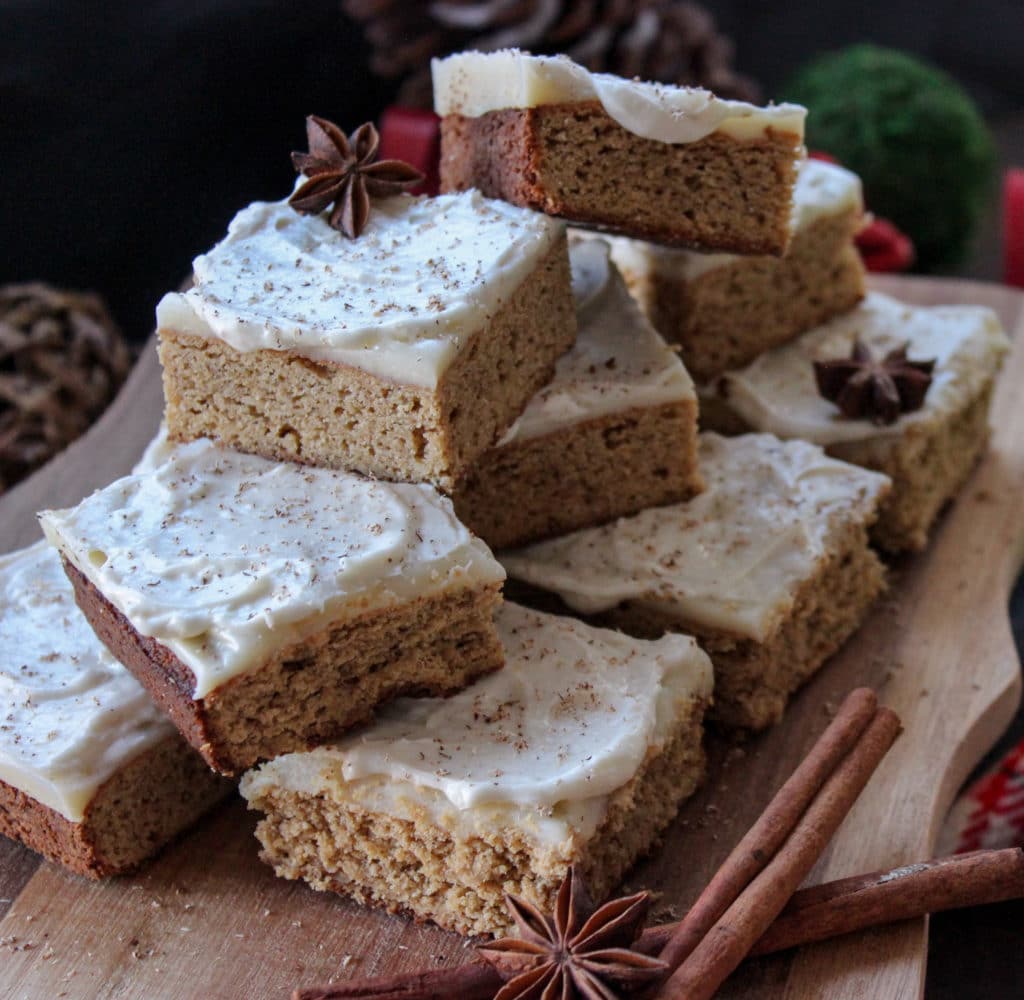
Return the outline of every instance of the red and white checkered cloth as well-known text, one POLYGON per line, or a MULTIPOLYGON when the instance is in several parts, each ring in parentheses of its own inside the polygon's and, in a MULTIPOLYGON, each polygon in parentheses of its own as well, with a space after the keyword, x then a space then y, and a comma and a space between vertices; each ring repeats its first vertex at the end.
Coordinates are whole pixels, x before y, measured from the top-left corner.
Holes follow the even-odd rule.
POLYGON ((941 833, 937 852, 939 856, 982 849, 1024 846, 1024 740, 1006 754, 993 769, 977 780, 962 793, 952 808, 941 833))

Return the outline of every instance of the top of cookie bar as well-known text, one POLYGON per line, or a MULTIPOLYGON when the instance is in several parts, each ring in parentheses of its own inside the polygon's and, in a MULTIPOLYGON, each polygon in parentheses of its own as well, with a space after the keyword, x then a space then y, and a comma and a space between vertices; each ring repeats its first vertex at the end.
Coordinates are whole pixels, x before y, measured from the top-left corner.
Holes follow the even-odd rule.
POLYGON ((195 698, 202 697, 237 674, 259 667, 273 653, 332 623, 443 592, 447 587, 485 585, 501 581, 505 575, 485 545, 456 520, 450 502, 430 486, 374 481, 353 473, 275 462, 222 449, 206 439, 157 452, 152 468, 118 480, 91 495, 74 508, 42 513, 42 525, 52 543, 142 635, 153 637, 170 649, 195 674, 195 698))
POLYGON ((557 593, 571 607, 586 614, 607 611, 625 600, 666 609, 697 628, 765 641, 791 612, 799 586, 814 578, 847 528, 870 523, 890 484, 888 477, 827 457, 820 447, 801 441, 781 441, 768 434, 749 434, 730 439, 704 432, 700 440, 699 463, 706 485, 704 492, 683 503, 644 510, 638 514, 501 555, 511 576, 557 593))
POLYGON ((56 552, 43 541, 0 558, 0 778, 73 822, 80 822, 97 789, 116 771, 146 749, 176 732, 135 678, 107 650, 76 606, 73 590, 56 552))
POLYGON ((473 118, 498 110, 597 100, 611 118, 627 130, 647 139, 674 144, 694 142, 718 130, 739 138, 757 137, 770 128, 803 136, 806 109, 798 105, 783 104, 760 107, 744 102, 722 99, 704 89, 645 82, 590 71, 565 56, 536 56, 514 48, 490 53, 465 52, 432 61, 435 110, 440 115, 459 114, 473 118))
POLYGON ((361 237, 351 240, 330 226, 324 214, 300 215, 284 201, 252 204, 234 216, 225 239, 194 261, 194 286, 186 292, 166 294, 157 308, 157 326, 177 332, 219 338, 241 352, 263 349, 291 351, 318 361, 341 363, 405 384, 435 387, 451 362, 543 259, 566 228, 559 220, 469 191, 432 198, 402 195, 377 201, 361 237))
POLYGON ((914 306, 872 291, 858 307, 755 359, 748 367, 721 375, 715 384, 726 392, 729 406, 754 428, 788 437, 797 437, 823 445, 901 435, 912 427, 947 418, 969 403, 996 374, 1010 344, 994 311, 980 306, 914 306), (813 362, 848 357, 857 339, 879 357, 905 345, 911 360, 935 360, 932 380, 920 409, 902 414, 892 424, 880 426, 869 419, 849 419, 819 393, 815 382, 813 362))
POLYGON ((538 838, 562 841, 569 833, 590 833, 600 816, 603 799, 635 778, 654 748, 660 749, 674 734, 694 698, 708 700, 713 687, 710 660, 691 637, 675 634, 650 642, 506 603, 495 618, 507 665, 451 697, 402 699, 382 709, 373 725, 330 746, 282 756, 245 776, 241 789, 246 797, 257 795, 262 787, 278 784, 302 792, 343 794, 390 812, 428 809, 442 827, 460 822, 460 813, 479 810, 476 822, 508 822, 517 814, 538 838))
POLYGON ((694 384, 678 356, 657 333, 627 289, 615 265, 610 261, 608 243, 601 239, 577 239, 570 244, 570 260, 579 331, 575 345, 558 360, 554 379, 537 393, 499 443, 527 440, 570 425, 635 408, 647 407, 696 399, 694 384))

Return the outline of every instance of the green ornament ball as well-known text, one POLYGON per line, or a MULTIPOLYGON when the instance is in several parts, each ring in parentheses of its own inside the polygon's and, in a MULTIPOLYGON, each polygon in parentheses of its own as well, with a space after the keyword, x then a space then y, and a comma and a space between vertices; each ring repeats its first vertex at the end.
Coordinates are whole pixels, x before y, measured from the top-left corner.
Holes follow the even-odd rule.
POLYGON ((917 248, 917 270, 936 271, 955 268, 964 258, 994 184, 997 152, 990 132, 970 97, 955 81, 937 69, 906 53, 861 43, 818 58, 799 71, 782 92, 784 99, 805 105, 809 111, 806 131, 808 148, 829 153, 862 178, 869 210, 891 220, 911 236, 917 248))

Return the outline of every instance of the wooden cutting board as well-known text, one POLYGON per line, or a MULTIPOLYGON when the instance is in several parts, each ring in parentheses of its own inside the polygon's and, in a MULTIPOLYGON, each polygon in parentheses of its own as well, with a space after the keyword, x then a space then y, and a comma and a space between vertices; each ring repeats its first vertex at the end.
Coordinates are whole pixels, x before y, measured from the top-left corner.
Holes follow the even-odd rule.
MULTIPOLYGON (((686 804, 660 852, 633 872, 628 885, 659 891, 662 912, 683 910, 827 723, 831 709, 855 685, 873 684, 904 719, 906 730, 809 880, 828 879, 928 858, 950 800, 968 772, 1004 729, 1019 705, 1020 670, 1007 618, 1007 596, 1024 557, 1024 294, 970 282, 893 278, 875 282, 879 288, 917 303, 980 303, 995 307, 1016 339, 995 400, 992 448, 938 529, 929 552, 894 566, 891 591, 853 640, 794 701, 780 727, 738 750, 713 747, 711 777, 703 792, 686 804)), ((460 937, 374 912, 274 877, 258 860, 252 818, 236 800, 173 846, 141 875, 98 884, 74 877, 0 837, 0 997, 286 998, 294 986, 464 961, 472 956, 460 937)), ((857 998, 919 998, 923 993, 928 925, 922 919, 746 964, 721 992, 724 997, 850 1000, 857 998)), ((150 344, 124 391, 96 428, 54 462, 0 501, 0 552, 37 538, 33 512, 40 507, 69 504, 129 469, 157 427, 161 406, 158 366, 150 344)))

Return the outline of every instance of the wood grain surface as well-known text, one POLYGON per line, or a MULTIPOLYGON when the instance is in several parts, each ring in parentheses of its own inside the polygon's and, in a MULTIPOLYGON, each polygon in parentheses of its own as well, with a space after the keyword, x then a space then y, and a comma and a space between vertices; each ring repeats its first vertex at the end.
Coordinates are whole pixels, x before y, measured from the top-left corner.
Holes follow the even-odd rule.
MULTIPOLYGON (((713 746, 710 781, 670 828, 664 848, 630 874, 628 885, 660 892, 659 915, 681 912, 822 729, 833 706, 854 686, 871 683, 903 717, 906 730, 811 877, 812 882, 913 861, 930 855, 942 817, 958 785, 1017 710, 1021 672, 1007 621, 1007 595, 1024 558, 1024 296, 1008 289, 967 282, 888 278, 875 286, 918 303, 973 302, 995 307, 1016 341, 995 400, 992 447, 956 503, 946 512, 928 552, 893 565, 891 590, 857 635, 795 699, 781 726, 739 749, 713 746)), ((0 837, 0 997, 285 998, 293 986, 467 960, 466 942, 454 935, 374 912, 275 878, 258 860, 253 817, 235 800, 170 848, 142 875, 96 884, 77 878, 0 837)), ((725 998, 917 999, 923 995, 927 925, 922 919, 746 964, 721 991, 725 998)), ((36 539, 34 511, 70 503, 129 469, 156 428, 161 407, 158 368, 151 343, 115 405, 84 439, 0 501, 0 552, 36 539)))

